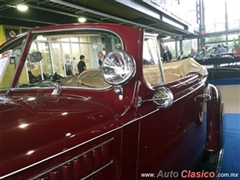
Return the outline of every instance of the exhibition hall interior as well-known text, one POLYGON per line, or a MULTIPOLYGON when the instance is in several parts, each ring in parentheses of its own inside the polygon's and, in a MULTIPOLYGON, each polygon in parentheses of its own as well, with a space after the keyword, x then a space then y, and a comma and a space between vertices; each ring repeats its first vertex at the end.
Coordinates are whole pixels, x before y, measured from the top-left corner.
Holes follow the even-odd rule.
POLYGON ((0 180, 76 180, 80 179, 99 180, 191 179, 232 180, 240 179, 240 17, 240 0, 33 0, 0 0, 0 180))

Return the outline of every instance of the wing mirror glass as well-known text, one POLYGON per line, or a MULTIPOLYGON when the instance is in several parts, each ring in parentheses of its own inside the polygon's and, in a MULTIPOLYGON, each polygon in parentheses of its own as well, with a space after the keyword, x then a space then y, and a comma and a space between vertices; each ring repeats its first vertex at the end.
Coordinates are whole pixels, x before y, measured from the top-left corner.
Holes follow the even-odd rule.
POLYGON ((165 109, 166 109, 172 106, 173 102, 173 95, 171 91, 167 88, 163 87, 156 89, 153 96, 153 101, 157 106, 158 104, 158 108, 165 109))
POLYGON ((172 106, 173 102, 173 95, 171 91, 167 88, 163 87, 159 87, 161 88, 156 89, 152 98, 152 99, 143 100, 142 102, 147 102, 151 101, 157 105, 158 109, 166 109, 172 106))
POLYGON ((158 109, 166 109, 172 106, 173 102, 173 95, 171 91, 170 90, 170 89, 163 87, 159 87, 161 88, 156 89, 153 95, 152 99, 148 99, 141 101, 143 102, 147 101, 151 101, 157 105, 158 109))
POLYGON ((42 59, 42 53, 38 51, 31 53, 30 56, 30 61, 33 62, 40 62, 42 59))

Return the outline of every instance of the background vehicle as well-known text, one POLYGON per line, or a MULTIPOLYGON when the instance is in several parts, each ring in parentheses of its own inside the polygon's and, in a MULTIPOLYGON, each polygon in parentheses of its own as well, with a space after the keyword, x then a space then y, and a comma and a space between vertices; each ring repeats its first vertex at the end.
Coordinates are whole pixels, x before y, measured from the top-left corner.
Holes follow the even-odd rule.
POLYGON ((214 64, 215 65, 227 63, 233 63, 240 62, 240 58, 239 53, 233 52, 229 52, 218 54, 217 53, 217 47, 212 47, 205 52, 204 49, 201 49, 194 57, 195 60, 202 65, 210 65, 214 64))
MULTIPOLYGON (((207 71, 192 59, 188 59, 177 62, 161 64, 159 49, 156 36, 145 32, 141 29, 113 24, 87 24, 79 25, 75 24, 35 28, 24 34, 6 43, 0 48, 1 60, 6 62, 1 74, 1 129, 0 168, 0 179, 119 179, 142 179, 142 173, 152 172, 156 175, 161 171, 165 172, 174 171, 180 174, 184 170, 189 170, 202 155, 214 156, 216 160, 221 156, 222 141, 221 127, 221 98, 218 89, 212 85, 206 83, 207 71), (65 59, 70 60, 74 69, 77 58, 81 54, 85 55, 87 70, 79 75, 67 76, 64 67, 65 59), (97 56, 97 51, 105 51, 106 56, 103 65, 99 68, 97 56), (42 77, 36 82, 30 82, 28 74, 29 70, 35 76, 42 77), (54 75, 56 72, 60 79, 45 78, 44 74, 54 75), (143 60, 152 62, 143 66, 143 60), (205 103, 207 113, 203 113, 205 103), (13 63, 9 63, 11 58, 13 63)), ((217 167, 218 160, 211 163, 217 167)))
POLYGON ((239 81, 240 75, 240 58, 239 53, 234 52, 232 53, 226 53, 216 54, 217 49, 218 48, 214 47, 207 51, 206 56, 204 50, 202 49, 194 58, 198 63, 206 67, 208 71, 209 75, 208 76, 208 82, 216 84, 219 80, 225 83, 233 83, 239 81))

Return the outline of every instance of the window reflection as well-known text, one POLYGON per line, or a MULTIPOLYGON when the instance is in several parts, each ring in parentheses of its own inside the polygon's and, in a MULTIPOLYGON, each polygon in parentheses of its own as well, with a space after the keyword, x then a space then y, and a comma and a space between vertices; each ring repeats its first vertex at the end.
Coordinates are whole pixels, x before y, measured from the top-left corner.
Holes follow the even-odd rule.
POLYGON ((151 85, 161 83, 163 82, 161 77, 161 73, 159 68, 160 64, 159 65, 160 59, 160 55, 158 49, 157 39, 154 37, 150 38, 146 38, 144 42, 143 53, 143 75, 146 82, 151 85))
MULTIPOLYGON (((26 57, 26 71, 25 75, 22 71, 21 77, 25 78, 25 80, 21 82, 19 80, 19 87, 53 87, 49 81, 59 82, 62 86, 85 87, 96 87, 90 83, 85 83, 85 85, 79 81, 79 71, 78 64, 80 60, 81 55, 85 56, 84 61, 87 70, 93 69, 95 73, 91 73, 92 79, 97 78, 93 81, 98 83, 97 87, 109 86, 106 82, 102 81, 99 76, 101 75, 99 65, 99 61, 98 52, 101 51, 105 55, 110 52, 117 49, 122 50, 123 48, 122 40, 117 36, 109 32, 102 32, 97 30, 88 32, 78 32, 74 31, 62 32, 58 32, 47 34, 48 32, 37 35, 35 39, 32 43, 28 54, 38 51, 42 53, 42 60, 39 62, 30 62, 30 56, 26 57)), ((86 79, 89 75, 84 76, 86 79)))

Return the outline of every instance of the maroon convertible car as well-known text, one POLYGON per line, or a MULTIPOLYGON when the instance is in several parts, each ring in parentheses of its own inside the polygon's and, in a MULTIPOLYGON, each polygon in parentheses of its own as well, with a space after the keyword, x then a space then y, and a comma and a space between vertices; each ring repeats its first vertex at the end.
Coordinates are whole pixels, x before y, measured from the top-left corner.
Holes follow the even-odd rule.
MULTIPOLYGON (((82 24, 60 25, 45 27, 37 27, 6 42, 0 48, 0 140, 0 179, 18 180, 23 179, 52 180, 67 180, 84 179, 111 180, 120 179, 125 180, 157 178, 200 178, 215 177, 217 172, 206 165, 213 155, 216 160, 221 156, 222 148, 222 126, 221 122, 222 112, 222 106, 220 94, 216 87, 206 82, 208 71, 191 58, 176 62, 162 64, 159 49, 159 42, 156 35, 146 32, 142 29, 114 24, 97 23, 95 24, 82 24), (86 70, 79 74, 78 65, 80 55, 85 55, 86 70), (101 51, 105 56, 100 67, 98 55, 101 51), (70 67, 71 75, 67 75, 65 67, 70 67)), ((218 167, 218 161, 213 167, 218 167)))

